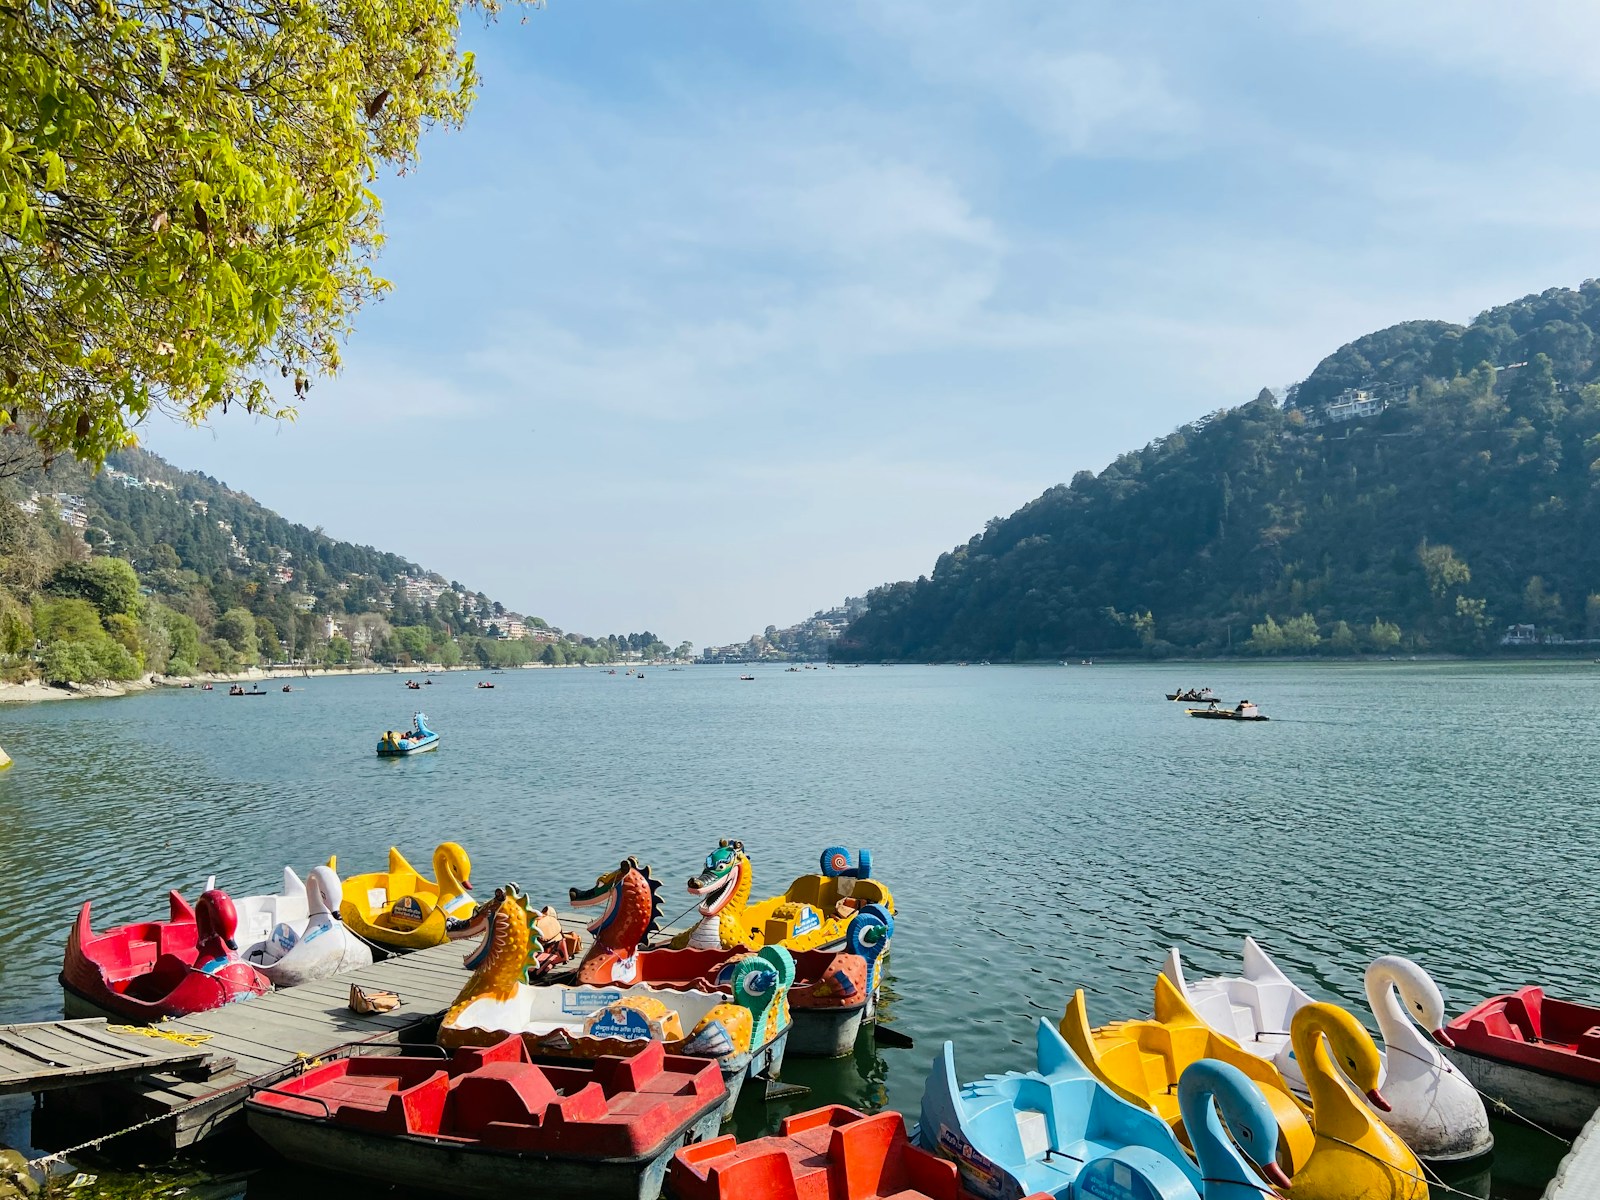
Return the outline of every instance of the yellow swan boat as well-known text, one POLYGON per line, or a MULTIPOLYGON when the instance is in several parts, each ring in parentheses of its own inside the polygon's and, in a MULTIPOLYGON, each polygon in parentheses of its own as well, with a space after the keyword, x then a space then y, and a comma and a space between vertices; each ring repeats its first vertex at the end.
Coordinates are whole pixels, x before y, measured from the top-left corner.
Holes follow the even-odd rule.
POLYGON ((699 923, 673 940, 673 948, 718 949, 726 950, 781 945, 792 953, 842 946, 850 921, 864 908, 875 903, 894 915, 894 901, 888 888, 870 876, 870 854, 859 851, 859 865, 852 868, 846 850, 831 847, 822 855, 822 873, 797 877, 782 894, 749 904, 753 883, 753 867, 741 841, 722 840, 707 858, 704 871, 688 880, 688 893, 699 898, 699 923))
POLYGON ((1291 1200, 1427 1200, 1428 1192, 1421 1166, 1410 1149, 1361 1102, 1344 1074, 1334 1069, 1333 1056, 1381 1108, 1377 1087, 1381 1061, 1370 1035, 1347 1011, 1330 1004, 1316 1003, 1297 1011, 1291 1026, 1292 1041, 1313 1100, 1309 1107, 1294 1096, 1274 1064, 1251 1055, 1204 1023, 1165 976, 1157 978, 1154 1019, 1117 1022, 1091 1029, 1082 990, 1075 992, 1060 1026, 1061 1034, 1094 1073, 1123 1099, 1161 1116, 1187 1141, 1177 1107, 1176 1084, 1185 1067, 1204 1057, 1235 1065, 1261 1089, 1280 1127, 1279 1163, 1292 1177, 1291 1200))
POLYGON ((390 847, 388 871, 347 876, 339 914, 347 927, 365 939, 386 947, 408 951, 444 943, 449 937, 448 922, 470 917, 477 906, 470 894, 470 859, 459 843, 445 842, 435 850, 432 861, 436 882, 420 876, 397 848, 390 847))

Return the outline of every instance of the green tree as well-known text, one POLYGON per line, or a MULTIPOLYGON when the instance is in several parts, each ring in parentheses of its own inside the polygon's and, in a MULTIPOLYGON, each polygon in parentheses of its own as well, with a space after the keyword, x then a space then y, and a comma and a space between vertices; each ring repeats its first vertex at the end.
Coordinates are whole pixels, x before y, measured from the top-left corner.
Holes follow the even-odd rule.
POLYGON ((1541 576, 1535 574, 1527 582, 1522 593, 1522 609, 1524 621, 1537 624, 1558 624, 1564 619, 1564 609, 1560 595, 1550 590, 1541 576))
POLYGON ((53 594, 84 599, 92 603, 102 616, 135 612, 139 603, 139 580, 131 564, 121 559, 99 557, 80 562, 71 562, 64 565, 50 578, 46 588, 53 594))
POLYGON ((1282 652, 1286 644, 1283 630, 1269 613, 1263 623, 1252 625, 1251 636, 1246 646, 1251 652, 1259 654, 1269 654, 1282 652))
POLYGON ((1340 654, 1353 654, 1357 648, 1357 641, 1354 633, 1348 623, 1341 619, 1334 624, 1329 636, 1329 644, 1332 650, 1340 654))
POLYGON ((1366 634, 1367 641, 1372 650, 1380 653, 1389 651, 1399 644, 1401 637, 1400 627, 1396 624, 1384 621, 1381 617, 1377 617, 1366 634))
POLYGON ((257 661, 259 650, 255 619, 249 611, 243 608, 230 608, 217 619, 214 631, 216 637, 227 642, 236 653, 240 661, 251 665, 257 661))
POLYGON ((86 682, 99 677, 100 666, 92 645, 79 641, 55 640, 45 646, 40 663, 42 677, 48 682, 57 684, 86 682))
POLYGON ((54 601, 41 600, 36 603, 33 624, 38 637, 46 642, 55 641, 89 643, 97 641, 105 635, 98 613, 92 604, 82 599, 63 599, 54 601))
POLYGON ((1442 599, 1450 590, 1471 580, 1471 573, 1466 563, 1458 559, 1450 545, 1430 545, 1425 539, 1418 548, 1417 555, 1425 573, 1430 591, 1436 599, 1442 599))
POLYGON ((154 408, 198 421, 218 405, 278 416, 313 377, 338 368, 338 350, 362 303, 387 287, 369 265, 383 239, 373 182, 380 169, 411 166, 422 126, 461 122, 477 84, 472 55, 456 49, 459 15, 464 6, 494 11, 497 0, 413 0, 400 11, 380 0, 258 1, 21 0, 0 12, 0 197, 0 402, 48 452, 68 451, 92 463, 133 441, 132 426, 154 408), (274 394, 266 380, 281 374, 293 383, 289 397, 274 394))
POLYGON ((336 635, 330 639, 324 651, 324 662, 330 665, 342 665, 348 663, 351 649, 350 641, 341 636, 336 635))
POLYGON ((1292 651, 1313 651, 1322 641, 1315 618, 1311 614, 1305 613, 1286 621, 1281 628, 1281 634, 1284 647, 1292 651))
POLYGON ((1586 636, 1591 639, 1600 638, 1600 594, 1590 594, 1587 599, 1585 609, 1585 626, 1586 636))

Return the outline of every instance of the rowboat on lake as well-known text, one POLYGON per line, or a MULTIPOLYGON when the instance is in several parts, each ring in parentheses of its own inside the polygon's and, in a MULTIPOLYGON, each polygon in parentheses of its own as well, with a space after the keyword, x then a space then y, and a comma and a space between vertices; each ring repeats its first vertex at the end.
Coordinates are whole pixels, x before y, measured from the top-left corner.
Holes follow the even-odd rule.
POLYGON ((1235 709, 1217 708, 1196 709, 1191 708, 1185 710, 1187 716, 1204 719, 1256 722, 1264 722, 1270 719, 1260 712, 1254 704, 1248 701, 1243 701, 1235 709))
POLYGON ((1571 1134, 1582 1128, 1600 1105, 1600 1006, 1548 998, 1538 986, 1527 986, 1511 993, 1489 997, 1449 1022, 1444 1028, 1454 1044, 1446 1053, 1479 1090, 1492 1099, 1502 1101, 1518 1115, 1561 1133, 1571 1134))

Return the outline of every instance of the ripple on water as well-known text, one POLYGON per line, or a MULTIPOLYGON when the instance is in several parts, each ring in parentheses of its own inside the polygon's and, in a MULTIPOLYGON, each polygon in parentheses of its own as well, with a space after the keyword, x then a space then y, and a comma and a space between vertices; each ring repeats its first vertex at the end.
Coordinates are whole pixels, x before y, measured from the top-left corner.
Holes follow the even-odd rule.
POLYGON ((1145 1014, 1165 948, 1179 945, 1194 975, 1236 970, 1241 938, 1254 934, 1307 990, 1365 1009, 1361 980, 1367 960, 1381 952, 1406 953, 1428 966, 1453 1006, 1534 979, 1563 994, 1591 994, 1600 935, 1592 884, 1596 836, 1589 812, 1598 770, 1580 744, 1595 702, 1589 668, 1409 665, 1224 665, 1197 667, 859 669, 789 674, 760 668, 756 685, 738 685, 731 669, 652 672, 644 682, 592 671, 509 673, 481 692, 468 674, 443 677, 420 699, 445 739, 440 753, 394 763, 371 753, 377 732, 406 723, 416 701, 393 676, 321 681, 249 706, 198 690, 6 711, 4 743, 17 765, 0 776, 0 910, 27 918, 0 923, 0 1020, 58 1014, 56 975, 68 925, 83 898, 92 896, 97 925, 161 913, 168 887, 192 893, 209 873, 239 893, 274 888, 285 861, 302 871, 334 852, 344 873, 381 868, 392 842, 423 867, 437 842, 452 837, 470 848, 479 892, 508 879, 553 902, 631 852, 656 865, 669 917, 689 905, 681 884, 720 837, 742 837, 754 858, 758 896, 780 888, 830 844, 869 845, 900 906, 887 1011, 919 1048, 789 1069, 825 1098, 915 1112, 926 1067, 942 1039, 957 1038, 963 1075, 1031 1065, 1031 1022, 1058 1019, 1074 987, 1084 987, 1095 1021, 1145 1014), (1277 721, 1251 728, 1192 721, 1158 697, 1181 678, 1259 700, 1277 721))

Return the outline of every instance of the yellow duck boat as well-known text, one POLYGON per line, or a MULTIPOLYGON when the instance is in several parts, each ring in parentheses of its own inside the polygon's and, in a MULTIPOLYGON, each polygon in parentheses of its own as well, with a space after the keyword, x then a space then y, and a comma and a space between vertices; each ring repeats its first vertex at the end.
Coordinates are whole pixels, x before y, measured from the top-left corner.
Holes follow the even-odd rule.
POLYGON ((1352 1015, 1333 1004, 1315 1003, 1298 1010, 1291 1024, 1291 1039, 1312 1099, 1310 1106, 1296 1098, 1274 1065, 1251 1054, 1205 1024, 1165 976, 1157 978, 1154 1019, 1116 1022, 1092 1030, 1082 990, 1075 992, 1059 1028, 1064 1038, 1091 1070, 1123 1099, 1163 1117, 1186 1141, 1176 1101, 1177 1081, 1185 1068, 1202 1057, 1216 1059, 1237 1067, 1259 1086, 1278 1120, 1280 1131, 1279 1163, 1292 1177, 1291 1200, 1429 1200, 1422 1167, 1410 1149, 1360 1101, 1351 1079, 1380 1107, 1385 1107, 1377 1090, 1382 1062, 1370 1035, 1352 1015), (1333 1068, 1336 1055, 1342 1070, 1333 1068))
POLYGON ((470 893, 470 859, 459 843, 445 842, 436 849, 432 859, 436 882, 422 877, 396 848, 390 847, 388 871, 349 876, 344 880, 340 916, 346 927, 367 940, 392 949, 413 950, 441 944, 449 939, 449 921, 469 918, 477 907, 470 893))
POLYGON ((753 884, 753 867, 741 841, 723 840, 707 858, 704 871, 688 880, 688 893, 700 897, 698 925, 674 938, 672 947, 731 950, 742 946, 755 950, 779 944, 793 953, 842 946, 851 920, 867 905, 878 904, 893 916, 894 903, 889 889, 870 877, 871 856, 866 851, 858 852, 859 865, 852 868, 847 851, 832 847, 822 854, 822 874, 798 876, 783 894, 748 904, 753 884))

